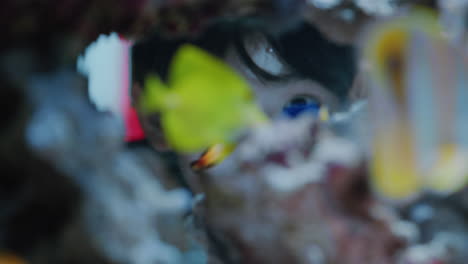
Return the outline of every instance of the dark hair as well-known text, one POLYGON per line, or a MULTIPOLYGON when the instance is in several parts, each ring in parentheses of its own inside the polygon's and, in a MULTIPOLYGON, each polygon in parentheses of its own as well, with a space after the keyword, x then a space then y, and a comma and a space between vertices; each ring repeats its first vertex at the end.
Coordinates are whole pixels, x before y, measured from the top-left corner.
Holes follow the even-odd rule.
POLYGON ((239 24, 225 22, 212 25, 196 38, 181 38, 169 39, 157 34, 136 44, 132 50, 133 78, 135 82, 142 83, 148 72, 155 72, 163 78, 167 79, 169 65, 172 57, 180 45, 187 43, 191 43, 198 46, 219 57, 223 58, 230 44, 235 46, 242 60, 254 73, 267 80, 276 80, 288 78, 306 78, 315 80, 341 99, 346 97, 352 84, 356 69, 354 47, 347 45, 339 45, 328 40, 313 26, 307 23, 302 23, 290 30, 279 34, 270 34, 265 30, 257 28, 247 28, 239 24), (279 56, 293 71, 293 76, 274 76, 260 69, 252 60, 245 50, 243 40, 246 35, 256 31, 263 33, 271 44, 276 50, 279 56))
POLYGON ((142 83, 149 72, 157 73, 163 80, 167 80, 168 70, 171 60, 175 53, 181 45, 189 43, 193 44, 205 50, 218 57, 223 57, 226 52, 229 45, 235 39, 237 34, 231 25, 227 23, 219 23, 208 27, 198 36, 194 38, 179 38, 181 37, 171 38, 160 34, 156 34, 135 44, 132 49, 132 77, 134 82, 142 83))
POLYGON ((276 76, 264 71, 255 64, 245 50, 241 40, 236 40, 236 47, 245 64, 259 76, 267 80, 279 80, 299 78, 305 78, 314 80, 328 89, 335 95, 342 99, 346 97, 352 84, 356 70, 354 48, 348 45, 340 45, 332 42, 327 39, 314 27, 309 24, 303 23, 292 29, 277 36, 265 34, 268 40, 282 60, 292 69, 292 73, 282 76, 276 76))

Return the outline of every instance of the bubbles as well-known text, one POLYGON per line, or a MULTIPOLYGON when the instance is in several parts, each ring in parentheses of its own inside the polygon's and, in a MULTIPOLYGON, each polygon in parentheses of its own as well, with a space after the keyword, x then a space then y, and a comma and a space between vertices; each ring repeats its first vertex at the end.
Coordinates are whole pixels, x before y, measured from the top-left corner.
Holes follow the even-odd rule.
POLYGON ((318 8, 327 9, 328 9, 332 8, 338 5, 343 1, 341 0, 309 0, 307 1, 318 8))
POLYGON ((125 53, 128 48, 128 43, 120 39, 116 32, 109 35, 101 35, 96 41, 89 45, 84 54, 78 58, 77 67, 80 72, 88 77, 89 83, 89 96, 91 100, 100 111, 110 111, 114 113, 120 113, 121 93, 122 85, 126 85, 122 75, 124 67, 126 64, 125 57, 125 53))
POLYGON ((355 0, 355 4, 365 12, 368 14, 382 16, 388 16, 393 14, 396 12, 396 8, 395 1, 389 0, 355 0))
MULTIPOLYGON (((353 0, 354 4, 363 11, 369 15, 384 16, 388 16, 394 14, 397 10, 396 4, 394 0, 353 0)), ((340 6, 344 1, 340 0, 308 0, 308 3, 320 9, 330 9, 335 8, 340 6)), ((346 11, 340 14, 343 20, 348 21, 353 19, 354 15, 349 9, 345 9, 346 11)))

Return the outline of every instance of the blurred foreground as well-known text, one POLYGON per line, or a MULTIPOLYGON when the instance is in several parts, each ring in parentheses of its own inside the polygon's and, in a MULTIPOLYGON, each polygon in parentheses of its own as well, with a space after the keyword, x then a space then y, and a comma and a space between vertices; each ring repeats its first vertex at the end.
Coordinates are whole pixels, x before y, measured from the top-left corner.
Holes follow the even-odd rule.
POLYGON ((411 264, 465 263, 468 258, 468 193, 466 189, 465 134, 468 111, 462 102, 468 99, 466 30, 468 1, 301 1, 297 0, 247 1, 125 1, 73 1, 31 1, 8 1, 0 4, 6 39, 0 46, 0 81, 3 119, 0 124, 0 264, 33 263, 401 263, 411 264), (317 26, 331 41, 356 45, 362 52, 359 78, 367 89, 356 96, 370 101, 343 113, 332 115, 326 124, 315 119, 282 120, 251 129, 224 163, 228 169, 219 177, 201 173, 195 177, 180 165, 177 155, 169 152, 156 152, 144 146, 124 144, 125 126, 122 118, 114 113, 98 111, 88 97, 88 81, 75 68, 77 58, 98 35, 114 32, 136 43, 158 29, 170 38, 181 35, 197 36, 211 20, 233 19, 242 26, 262 26, 274 32, 290 30, 301 18, 317 26), (430 26, 387 28, 392 18, 407 14, 415 3, 437 10, 443 42, 433 41, 430 26), (457 149, 462 159, 451 159, 430 184, 437 159, 427 153, 438 152, 445 143, 457 149), (368 35, 372 28, 396 37, 378 45, 368 35), (191 177, 199 189, 190 191, 177 179, 191 177), (375 58, 365 52, 373 47, 380 47, 375 58), (419 87, 432 87, 432 98, 423 97, 429 92, 419 87), (440 78, 435 81, 426 81, 429 74, 440 78), (456 105, 455 110, 444 111, 446 105, 456 105), (235 162, 241 164, 240 168, 228 167, 235 162), (441 86, 448 93, 437 94, 441 86), (431 136, 434 130, 443 136, 431 136), (439 67, 423 68, 439 63, 439 67))

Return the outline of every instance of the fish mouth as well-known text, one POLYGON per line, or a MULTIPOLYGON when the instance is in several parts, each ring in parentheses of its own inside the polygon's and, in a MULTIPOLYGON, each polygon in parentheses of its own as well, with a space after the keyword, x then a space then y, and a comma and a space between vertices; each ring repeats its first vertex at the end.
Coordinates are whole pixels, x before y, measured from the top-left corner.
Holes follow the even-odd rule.
POLYGON ((207 156, 208 156, 209 148, 208 148, 200 155, 198 159, 193 160, 190 164, 190 167, 193 171, 198 172, 199 172, 212 167, 215 165, 213 162, 209 162, 207 156))
POLYGON ((210 168, 220 163, 232 152, 233 148, 225 145, 226 144, 215 144, 207 149, 201 154, 199 158, 195 160, 190 163, 190 167, 193 171, 197 172, 205 170, 210 168))

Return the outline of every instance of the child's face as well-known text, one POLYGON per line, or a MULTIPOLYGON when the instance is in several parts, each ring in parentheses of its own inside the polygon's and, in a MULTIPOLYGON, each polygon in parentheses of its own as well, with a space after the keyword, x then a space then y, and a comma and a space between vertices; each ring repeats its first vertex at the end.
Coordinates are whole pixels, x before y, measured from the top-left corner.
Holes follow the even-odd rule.
MULTIPOLYGON (((242 50, 241 52, 238 47, 233 44, 228 47, 224 60, 229 65, 242 76, 250 84, 258 104, 271 119, 294 118, 303 113, 317 114, 320 107, 326 106, 328 110, 333 111, 338 105, 338 98, 328 89, 311 78, 297 77, 291 69, 278 54, 264 35, 259 34, 251 34, 244 38, 241 44, 242 50), (262 72, 271 77, 267 78, 258 72, 262 72)), ((165 149, 165 143, 162 134, 158 114, 152 115, 140 115, 140 119, 145 133, 153 146, 159 149, 165 149)), ((134 94, 133 98, 138 98, 139 94, 134 94)))
MULTIPOLYGON (((339 98, 325 87, 312 79, 296 77, 281 57, 277 55, 274 49, 264 36, 260 34, 252 34, 245 38, 242 43, 243 53, 234 45, 228 48, 224 61, 248 81, 253 91, 258 104, 271 119, 274 120, 285 118, 294 118, 302 113, 317 114, 319 108, 325 106, 332 111, 338 107, 339 98), (265 78, 257 73, 261 71, 278 78, 265 78), (246 63, 246 55, 251 63, 246 63), (284 76, 293 76, 290 78, 281 78, 284 76)), ((165 144, 160 129, 159 118, 156 114, 152 116, 140 116, 142 124, 148 138, 153 145, 160 149, 165 144)), ((199 157, 201 153, 194 153, 193 155, 181 156, 182 166, 188 169, 190 163, 199 157)), ((223 173, 223 163, 213 168, 216 173, 223 173)), ((198 189, 195 185, 191 187, 196 191, 198 189)), ((190 185, 192 180, 188 179, 190 185)))

